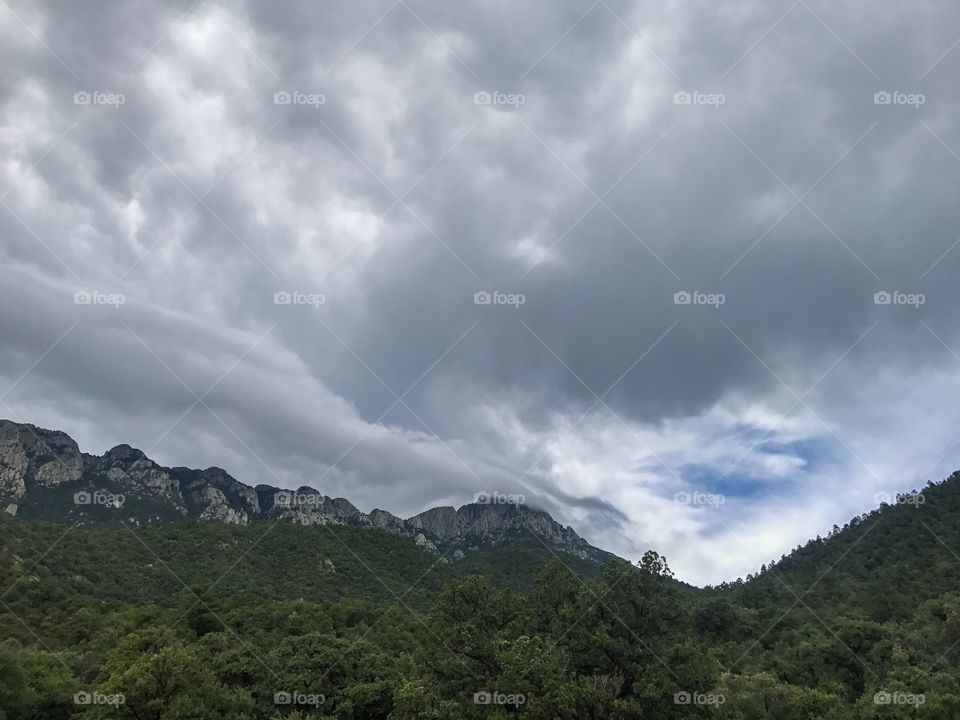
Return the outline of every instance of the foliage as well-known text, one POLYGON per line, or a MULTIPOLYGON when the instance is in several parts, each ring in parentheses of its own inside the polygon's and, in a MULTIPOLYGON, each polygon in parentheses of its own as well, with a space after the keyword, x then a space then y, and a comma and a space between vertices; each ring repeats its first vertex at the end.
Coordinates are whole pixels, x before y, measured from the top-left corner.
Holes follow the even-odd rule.
POLYGON ((139 720, 386 718, 393 720, 473 718, 716 718, 720 720, 864 720, 960 717, 960 559, 960 476, 925 489, 923 502, 900 502, 859 518, 766 567, 752 579, 696 591, 673 580, 665 558, 651 551, 635 565, 616 560, 590 572, 569 556, 516 543, 480 550, 462 564, 444 564, 407 541, 379 531, 285 526, 161 525, 146 528, 72 529, 0 517, 0 720, 135 718, 139 720))

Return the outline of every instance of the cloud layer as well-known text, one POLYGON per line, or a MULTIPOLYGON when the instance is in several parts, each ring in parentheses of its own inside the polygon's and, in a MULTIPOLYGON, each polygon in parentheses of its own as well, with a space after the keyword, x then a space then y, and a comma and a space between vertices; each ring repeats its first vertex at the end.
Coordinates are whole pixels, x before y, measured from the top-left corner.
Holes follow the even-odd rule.
POLYGON ((123 8, 13 2, 0 7, 0 376, 0 415, 67 430, 90 452, 128 441, 168 464, 224 467, 244 482, 315 486, 360 505, 411 514, 435 504, 461 504, 481 490, 520 491, 601 546, 635 559, 649 546, 665 553, 680 576, 697 584, 733 579, 873 505, 876 493, 910 488, 946 474, 960 463, 954 388, 960 383, 958 303, 960 138, 955 127, 960 8, 945 1, 879 11, 867 4, 734 2, 715 7, 670 4, 646 10, 625 2, 443 3, 400 1, 342 3, 134 3, 123 8))

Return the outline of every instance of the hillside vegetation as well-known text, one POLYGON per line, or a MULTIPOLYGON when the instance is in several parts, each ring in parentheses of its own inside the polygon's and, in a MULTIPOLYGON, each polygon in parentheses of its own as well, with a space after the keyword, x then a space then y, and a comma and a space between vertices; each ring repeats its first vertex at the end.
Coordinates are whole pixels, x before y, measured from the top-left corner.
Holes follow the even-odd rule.
POLYGON ((241 527, 204 523, 96 530, 0 518, 0 718, 24 718, 394 718, 720 718, 726 720, 846 720, 960 717, 960 521, 960 474, 857 519, 823 539, 814 540, 745 581, 697 591, 672 580, 663 559, 649 554, 639 568, 614 559, 601 569, 521 538, 448 565, 404 539, 379 530, 261 523, 241 527))

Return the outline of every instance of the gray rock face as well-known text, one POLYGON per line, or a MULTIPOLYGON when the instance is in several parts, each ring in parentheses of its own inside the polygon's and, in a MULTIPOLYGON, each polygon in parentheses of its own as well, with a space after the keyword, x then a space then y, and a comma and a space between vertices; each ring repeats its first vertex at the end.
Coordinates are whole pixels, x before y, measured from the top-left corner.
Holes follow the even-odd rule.
POLYGON ((7 500, 18 500, 26 494, 26 479, 29 462, 25 449, 20 439, 19 432, 12 423, 4 421, 0 426, 0 496, 7 500))
POLYGON ((15 501, 25 496, 32 487, 52 487, 79 479, 83 468, 83 460, 77 444, 65 433, 38 428, 32 425, 20 424, 0 419, 0 498, 10 501, 15 501))
POLYGON ((188 505, 200 509, 199 518, 207 520, 213 520, 230 524, 247 524, 254 518, 260 515, 259 499, 254 489, 236 480, 220 468, 212 467, 202 471, 179 469, 177 474, 183 477, 179 484, 188 505))
POLYGON ((408 519, 407 523, 413 527, 421 530, 425 530, 441 540, 450 540, 459 536, 462 530, 457 511, 451 506, 440 506, 423 512, 408 519))
POLYGON ((253 515, 259 515, 261 511, 257 494, 255 489, 236 480, 225 471, 219 468, 211 467, 201 472, 201 478, 203 482, 209 483, 235 495, 245 511, 253 515))
POLYGON ((408 534, 410 529, 404 520, 384 510, 378 509, 374 509, 368 514, 372 527, 390 531, 400 534, 408 534))
POLYGON ((532 534, 547 543, 579 550, 589 549, 590 545, 569 527, 565 527, 556 522, 546 512, 522 505, 510 504, 473 504, 463 505, 458 511, 451 507, 437 507, 408 519, 410 525, 426 532, 444 542, 453 541, 460 544, 470 541, 496 543, 508 538, 532 534))
POLYGON ((363 527, 373 527, 370 519, 344 498, 330 498, 309 487, 302 487, 296 490, 287 490, 258 485, 257 492, 264 516, 271 519, 285 520, 303 525, 325 525, 330 524, 363 527))
POLYGON ((228 524, 246 525, 249 521, 247 514, 230 506, 224 493, 211 485, 207 485, 202 489, 200 494, 207 507, 200 513, 200 519, 217 521, 228 524))
POLYGON ((94 483, 101 478, 120 485, 129 486, 172 505, 181 513, 186 514, 187 510, 181 485, 173 476, 170 470, 159 465, 145 456, 142 452, 127 445, 119 445, 107 451, 102 457, 84 455, 84 472, 94 483))
POLYGON ((0 504, 8 513, 26 516, 42 505, 45 517, 62 515, 62 521, 74 521, 77 508, 54 492, 59 485, 76 483, 64 492, 106 489, 124 496, 124 513, 131 512, 130 521, 139 524, 180 516, 228 524, 244 525, 256 521, 281 521, 304 525, 340 525, 385 530, 408 538, 427 551, 443 554, 443 561, 464 559, 466 551, 474 551, 480 546, 533 535, 544 543, 581 558, 604 559, 605 553, 591 546, 571 529, 555 522, 546 512, 518 504, 468 504, 457 509, 447 506, 433 508, 405 520, 379 508, 365 515, 346 499, 329 497, 307 486, 292 491, 265 485, 250 487, 216 466, 202 470, 162 467, 130 445, 118 445, 101 456, 82 454, 74 441, 64 433, 0 420, 0 504))

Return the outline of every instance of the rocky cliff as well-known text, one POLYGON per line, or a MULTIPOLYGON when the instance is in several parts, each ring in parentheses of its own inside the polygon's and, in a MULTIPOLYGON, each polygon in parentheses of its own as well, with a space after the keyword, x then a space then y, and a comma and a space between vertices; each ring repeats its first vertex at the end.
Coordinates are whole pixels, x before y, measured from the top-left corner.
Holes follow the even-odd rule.
POLYGON ((602 562, 612 556, 587 544, 572 528, 559 525, 546 512, 494 496, 459 508, 435 507, 406 520, 378 508, 366 515, 344 498, 331 498, 308 486, 293 490, 264 485, 249 487, 215 466, 204 470, 163 467, 130 445, 118 445, 100 456, 84 454, 67 434, 0 419, 0 508, 21 518, 85 524, 102 523, 125 523, 140 524, 184 519, 239 524, 261 521, 279 521, 305 525, 342 525, 383 530, 406 537, 425 549, 442 554, 442 560, 462 558, 469 549, 520 539, 534 541, 581 558, 602 562))

